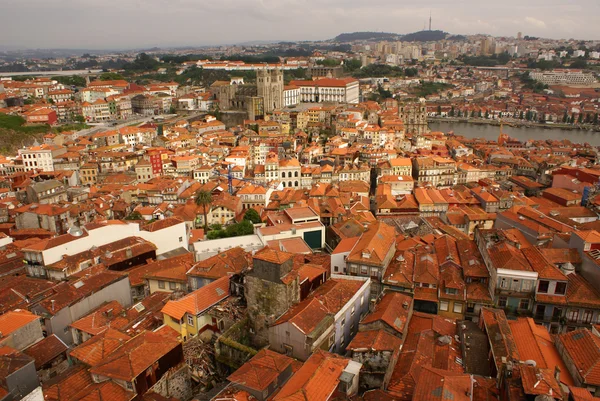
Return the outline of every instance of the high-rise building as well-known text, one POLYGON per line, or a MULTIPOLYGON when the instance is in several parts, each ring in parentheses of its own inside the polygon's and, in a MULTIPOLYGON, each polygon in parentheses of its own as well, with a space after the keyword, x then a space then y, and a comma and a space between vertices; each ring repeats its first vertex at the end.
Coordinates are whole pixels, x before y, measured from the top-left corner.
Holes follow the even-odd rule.
POLYGON ((517 37, 518 40, 522 40, 522 32, 518 32, 517 37))

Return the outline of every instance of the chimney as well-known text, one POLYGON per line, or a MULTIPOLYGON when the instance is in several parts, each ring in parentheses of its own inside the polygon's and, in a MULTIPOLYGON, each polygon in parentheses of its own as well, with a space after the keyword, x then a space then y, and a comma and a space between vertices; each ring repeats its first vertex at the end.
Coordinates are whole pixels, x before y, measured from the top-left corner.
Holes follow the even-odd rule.
POLYGON ((133 253, 131 248, 129 246, 126 250, 126 257, 129 259, 133 257, 133 253))
POLYGON ((55 300, 51 300, 51 311, 54 312, 55 310, 55 300))
POLYGON ((557 382, 560 384, 560 375, 561 371, 559 367, 557 366, 555 366, 554 372, 554 376, 557 382))

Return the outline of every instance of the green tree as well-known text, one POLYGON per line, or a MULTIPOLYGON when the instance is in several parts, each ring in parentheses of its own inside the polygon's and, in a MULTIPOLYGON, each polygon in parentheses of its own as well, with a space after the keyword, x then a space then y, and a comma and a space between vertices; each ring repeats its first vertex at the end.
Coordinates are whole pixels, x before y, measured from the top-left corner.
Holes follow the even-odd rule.
POLYGON ((595 113, 593 120, 593 124, 596 125, 598 124, 599 120, 599 114, 597 113, 595 113))
POLYGON ((486 110, 485 115, 484 119, 485 117, 485 119, 489 119, 489 112, 490 111, 486 110))
POLYGON ((142 220, 143 218, 140 212, 136 211, 133 211, 130 215, 125 218, 125 220, 142 220))
POLYGON ((258 224, 262 222, 262 221, 258 212, 254 209, 251 208, 246 211, 244 215, 243 220, 247 220, 254 224, 258 224))
POLYGON ((209 191, 201 190, 196 194, 195 201, 196 205, 203 207, 204 226, 205 232, 208 232, 207 215, 207 208, 213 203, 212 195, 209 191))
POLYGON ((225 233, 226 237, 232 237, 239 236, 250 235, 254 233, 254 228, 252 223, 248 220, 243 220, 239 223, 230 225, 225 229, 225 233))
POLYGON ((574 124, 576 120, 575 114, 574 111, 571 115, 570 122, 572 124, 574 124))
POLYGON ((531 121, 532 117, 532 114, 530 110, 527 110, 526 115, 526 119, 527 121, 531 121))
POLYGON ((568 123, 569 119, 569 117, 567 111, 565 111, 563 116, 562 121, 564 123, 568 123))
POLYGON ((582 124, 583 120, 583 113, 579 113, 578 115, 578 119, 577 120, 579 124, 582 124))
POLYGON ((358 59, 349 59, 344 61, 344 70, 347 72, 352 72, 358 70, 362 67, 362 62, 358 59))
POLYGON ((340 63, 340 61, 336 59, 323 59, 325 60, 320 60, 316 61, 316 64, 321 65, 328 67, 334 67, 339 65, 340 63))
POLYGON ((455 113, 455 109, 454 106, 451 106, 451 109, 449 115, 450 113, 450 117, 454 117, 455 113))
POLYGON ((72 120, 75 122, 80 123, 84 123, 85 121, 85 117, 83 115, 79 114, 75 115, 73 115, 72 120))
POLYGON ((99 76, 99 80, 103 81, 118 80, 123 80, 124 78, 122 75, 114 72, 104 72, 99 76))

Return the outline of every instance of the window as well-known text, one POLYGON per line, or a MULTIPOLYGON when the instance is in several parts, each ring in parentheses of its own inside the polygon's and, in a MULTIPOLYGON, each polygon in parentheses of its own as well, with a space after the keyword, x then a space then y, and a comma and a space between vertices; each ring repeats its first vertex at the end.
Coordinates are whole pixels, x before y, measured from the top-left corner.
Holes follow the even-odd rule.
POLYGON ((579 314, 579 310, 569 310, 567 314, 567 319, 572 322, 576 322, 578 319, 579 314))
POLYGON ((337 272, 338 272, 338 268, 339 270, 338 266, 334 266, 334 271, 337 272))
POLYGON ((467 303, 467 313, 474 313, 475 303, 474 303, 470 302, 472 303, 467 303))
POLYGON ((507 289, 508 289, 509 283, 508 285, 508 280, 505 278, 501 278, 500 283, 500 288, 507 289))
POLYGON ((589 324, 592 322, 593 312, 592 310, 585 310, 583 314, 582 321, 582 323, 589 324))
POLYGON ((506 307, 507 305, 507 297, 504 297, 502 296, 498 298, 498 306, 501 307, 506 307))
POLYGON ((187 316, 187 321, 188 325, 193 326, 194 326, 194 317, 190 315, 187 316))
POLYGON ((351 316, 354 316, 355 312, 355 307, 353 304, 351 311, 351 316))
POLYGON ((160 281, 159 279, 158 284, 159 289, 165 289, 165 282, 161 280, 160 281))
POLYGON ((361 266, 361 274, 365 274, 365 276, 368 272, 368 268, 365 266, 361 266))
POLYGON ((529 280, 523 280, 522 285, 522 291, 526 292, 531 291, 531 281, 529 280))
POLYGON ((567 283, 563 282, 557 282, 556 285, 555 290, 555 294, 558 294, 563 295, 566 293, 566 289, 567 283))
POLYGON ((538 285, 538 293, 546 293, 548 292, 549 282, 547 281, 540 281, 538 285))
POLYGON ((446 294, 452 295, 456 295, 458 292, 458 290, 453 288, 446 288, 445 290, 446 294))
POLYGON ((183 237, 179 237, 179 242, 183 242, 183 237))
POLYGON ((346 318, 342 319, 341 324, 341 328, 343 329, 345 325, 346 321, 345 319, 346 318))
POLYGON ((529 299, 521 299, 519 305, 519 309, 524 310, 528 310, 529 308, 529 299))
POLYGON ((176 283, 172 282, 169 282, 169 287, 171 291, 172 289, 172 291, 176 290, 176 283))
POLYGON ((447 301, 440 301, 440 307, 439 305, 440 311, 448 311, 448 308, 449 306, 447 301))
POLYGON ((454 313, 462 313, 462 307, 463 307, 461 303, 454 303, 453 310, 454 313))
POLYGON ((127 390, 132 391, 133 391, 133 384, 130 382, 126 382, 126 384, 127 390))

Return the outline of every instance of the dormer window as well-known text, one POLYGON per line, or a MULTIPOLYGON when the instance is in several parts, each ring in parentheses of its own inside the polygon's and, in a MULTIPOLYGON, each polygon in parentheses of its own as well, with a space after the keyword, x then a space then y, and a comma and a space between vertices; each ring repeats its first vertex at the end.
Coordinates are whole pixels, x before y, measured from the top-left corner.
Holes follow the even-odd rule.
POLYGON ((363 250, 362 253, 362 258, 369 259, 371 255, 370 251, 368 250, 363 250))

